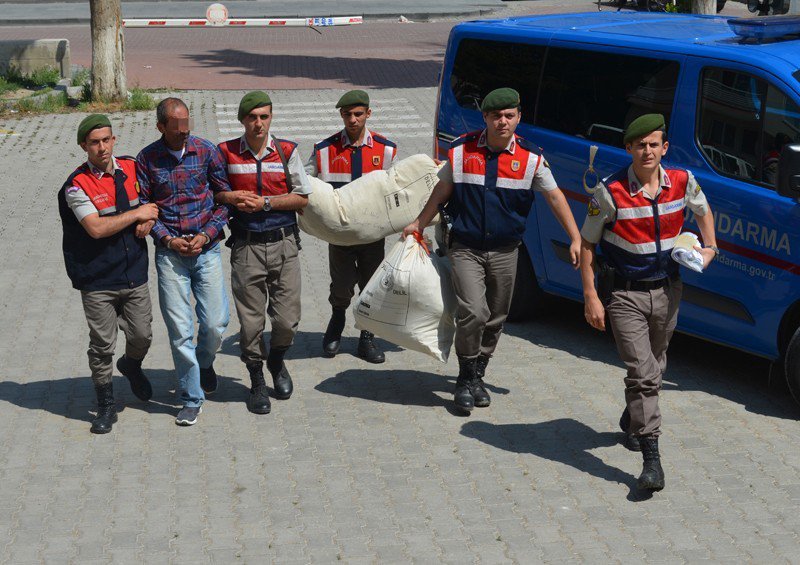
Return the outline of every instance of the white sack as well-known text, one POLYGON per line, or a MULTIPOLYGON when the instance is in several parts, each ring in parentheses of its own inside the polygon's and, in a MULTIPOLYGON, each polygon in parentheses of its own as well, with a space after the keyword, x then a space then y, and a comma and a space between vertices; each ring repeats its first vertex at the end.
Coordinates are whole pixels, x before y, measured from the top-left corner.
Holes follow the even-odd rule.
POLYGON ((388 341, 404 348, 425 353, 446 363, 453 343, 455 328, 456 299, 451 280, 449 260, 433 254, 429 255, 413 236, 409 236, 403 241, 398 241, 363 290, 353 307, 356 328, 369 331, 388 341))
POLYGON ((426 203, 438 179, 437 175, 439 168, 431 158, 421 153, 396 162, 389 170, 371 172, 335 190, 329 184, 309 176, 313 192, 308 199, 308 204, 299 216, 299 228, 305 232, 329 243, 340 245, 353 245, 370 243, 399 232, 416 218, 426 203))

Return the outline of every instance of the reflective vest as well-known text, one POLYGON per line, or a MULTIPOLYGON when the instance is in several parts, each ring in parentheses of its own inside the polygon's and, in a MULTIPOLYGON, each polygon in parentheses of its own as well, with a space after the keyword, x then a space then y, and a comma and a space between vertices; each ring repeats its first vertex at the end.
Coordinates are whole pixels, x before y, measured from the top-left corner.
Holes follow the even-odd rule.
MULTIPOLYGON (((260 196, 276 196, 288 193, 285 170, 277 150, 270 151, 262 160, 258 160, 250 151, 245 149, 243 138, 238 138, 221 143, 219 147, 227 164, 227 173, 232 190, 242 190, 254 193, 260 196)), ((295 211, 258 211, 251 213, 241 211, 234 207, 229 207, 232 216, 231 229, 240 229, 258 232, 268 231, 297 224, 295 211)), ((297 145, 290 141, 272 138, 271 143, 279 143, 288 162, 297 145)))
POLYGON ((537 170, 542 163, 542 157, 534 151, 530 143, 518 136, 514 135, 513 154, 505 150, 496 154, 484 145, 478 146, 483 132, 477 131, 461 136, 452 143, 448 156, 453 172, 453 191, 446 208, 453 218, 452 237, 463 244, 476 249, 487 250, 513 245, 521 241, 534 198, 533 181, 537 170))
POLYGON ((678 265, 671 257, 671 251, 683 225, 688 172, 678 169, 665 169, 665 184, 655 200, 650 200, 643 190, 631 196, 627 168, 608 179, 606 186, 617 208, 615 221, 606 225, 600 244, 603 254, 619 275, 628 280, 658 279, 678 273, 678 265))
MULTIPOLYGON (((107 238, 95 239, 88 234, 66 202, 66 191, 78 187, 90 198, 100 216, 117 215, 115 180, 113 175, 105 174, 98 178, 85 163, 73 172, 58 192, 59 212, 62 223, 63 235, 62 246, 67 273, 72 282, 74 288, 87 291, 114 290, 137 287, 147 282, 148 257, 146 240, 135 236, 136 223, 107 238)), ((116 157, 117 164, 125 175, 124 186, 132 209, 140 206, 135 161, 132 157, 116 157)))
POLYGON ((334 188, 338 188, 367 173, 378 170, 387 170, 391 165, 397 151, 396 144, 379 134, 374 132, 369 132, 372 141, 371 146, 366 143, 360 146, 345 145, 346 133, 339 132, 315 145, 316 165, 319 179, 331 184, 334 188))

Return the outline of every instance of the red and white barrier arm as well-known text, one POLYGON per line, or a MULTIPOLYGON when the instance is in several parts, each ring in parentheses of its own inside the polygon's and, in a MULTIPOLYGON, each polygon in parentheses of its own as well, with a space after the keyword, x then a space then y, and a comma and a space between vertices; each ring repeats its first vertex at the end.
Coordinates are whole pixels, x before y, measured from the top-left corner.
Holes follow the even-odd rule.
POLYGON ((203 28, 238 27, 320 27, 363 24, 363 16, 345 16, 344 17, 286 18, 231 18, 219 23, 212 23, 206 19, 123 19, 123 25, 127 28, 153 28, 176 27, 203 28))

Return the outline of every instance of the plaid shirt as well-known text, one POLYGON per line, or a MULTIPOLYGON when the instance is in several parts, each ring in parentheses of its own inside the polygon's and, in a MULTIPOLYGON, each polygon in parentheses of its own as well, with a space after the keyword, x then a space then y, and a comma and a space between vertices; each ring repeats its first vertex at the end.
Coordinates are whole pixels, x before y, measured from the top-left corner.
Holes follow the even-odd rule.
POLYGON ((169 151, 162 138, 144 148, 137 157, 141 202, 146 203, 156 203, 161 211, 151 231, 156 242, 162 244, 165 237, 198 233, 202 231, 208 235, 210 242, 206 247, 212 246, 221 236, 228 219, 227 207, 214 203, 214 193, 231 190, 227 177, 225 163, 217 147, 207 140, 189 135, 183 157, 178 161, 169 151))

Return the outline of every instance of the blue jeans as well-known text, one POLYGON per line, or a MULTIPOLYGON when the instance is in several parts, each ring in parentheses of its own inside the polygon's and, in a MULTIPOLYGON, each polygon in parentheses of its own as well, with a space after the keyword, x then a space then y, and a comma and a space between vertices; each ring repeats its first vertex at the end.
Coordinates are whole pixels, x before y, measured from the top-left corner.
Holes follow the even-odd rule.
POLYGON ((158 279, 160 308, 168 331, 172 354, 178 379, 178 393, 184 406, 195 407, 202 405, 205 397, 200 384, 200 368, 209 368, 212 364, 229 321, 229 307, 224 285, 220 246, 219 244, 195 257, 184 257, 159 245, 156 250, 156 264, 158 279), (196 312, 199 325, 197 344, 194 343, 194 320, 191 301, 192 293, 196 301, 196 312))

